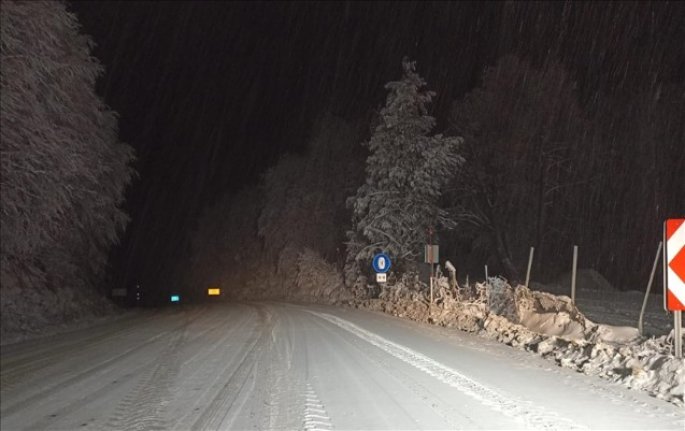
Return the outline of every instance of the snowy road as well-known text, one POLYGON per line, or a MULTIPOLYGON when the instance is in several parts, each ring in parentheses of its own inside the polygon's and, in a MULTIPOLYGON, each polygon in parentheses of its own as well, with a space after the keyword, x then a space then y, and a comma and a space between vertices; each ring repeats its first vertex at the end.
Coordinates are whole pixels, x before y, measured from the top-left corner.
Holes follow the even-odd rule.
POLYGON ((3 347, 1 358, 1 428, 5 430, 24 429, 190 430, 213 429, 366 429, 683 429, 683 411, 678 407, 608 382, 560 368, 536 356, 468 334, 436 328, 369 312, 320 306, 269 304, 220 304, 178 307, 141 315, 65 335, 3 347))

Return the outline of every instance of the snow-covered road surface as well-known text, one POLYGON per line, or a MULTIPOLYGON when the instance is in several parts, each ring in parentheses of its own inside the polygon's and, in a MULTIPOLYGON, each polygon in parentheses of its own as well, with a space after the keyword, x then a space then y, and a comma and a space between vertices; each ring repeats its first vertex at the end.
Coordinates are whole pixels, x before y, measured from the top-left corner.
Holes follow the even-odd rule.
POLYGON ((259 429, 352 430, 365 429, 684 429, 685 423, 682 408, 621 386, 561 368, 539 357, 469 334, 424 325, 361 310, 271 303, 227 304, 184 306, 151 312, 81 331, 2 347, 0 414, 2 429, 67 429, 146 430, 259 429))

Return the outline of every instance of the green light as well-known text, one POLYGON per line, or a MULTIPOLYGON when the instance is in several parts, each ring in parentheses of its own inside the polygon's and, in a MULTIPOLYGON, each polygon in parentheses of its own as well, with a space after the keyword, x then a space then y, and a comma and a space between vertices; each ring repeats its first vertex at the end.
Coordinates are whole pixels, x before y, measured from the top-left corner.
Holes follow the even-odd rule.
POLYGON ((170 297, 171 302, 180 302, 180 295, 171 295, 171 299, 170 297))

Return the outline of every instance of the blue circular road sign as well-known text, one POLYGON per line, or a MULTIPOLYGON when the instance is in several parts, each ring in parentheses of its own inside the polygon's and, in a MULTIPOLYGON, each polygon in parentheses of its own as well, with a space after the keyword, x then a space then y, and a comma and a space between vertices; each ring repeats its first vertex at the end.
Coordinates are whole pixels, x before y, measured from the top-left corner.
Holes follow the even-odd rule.
POLYGON ((372 263, 373 270, 377 273, 387 273, 391 266, 391 261, 388 255, 384 253, 379 253, 374 256, 372 263))

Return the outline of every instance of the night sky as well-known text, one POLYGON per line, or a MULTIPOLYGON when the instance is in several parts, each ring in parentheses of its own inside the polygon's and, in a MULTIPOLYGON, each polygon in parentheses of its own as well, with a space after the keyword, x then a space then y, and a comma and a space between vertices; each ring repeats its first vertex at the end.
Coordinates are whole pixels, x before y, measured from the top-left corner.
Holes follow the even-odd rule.
POLYGON ((136 148, 139 177, 130 187, 126 207, 132 219, 120 245, 112 254, 114 283, 150 282, 187 252, 186 236, 202 209, 220 196, 258 182, 260 175, 284 153, 303 150, 316 115, 324 109, 349 119, 365 118, 384 103, 385 83, 400 77, 400 59, 406 55, 417 61, 417 69, 437 95, 432 107, 439 128, 444 128, 451 103, 479 84, 482 71, 505 53, 514 52, 535 63, 552 52, 563 61, 578 82, 583 103, 589 103, 600 88, 609 95, 628 91, 656 69, 649 65, 658 64, 659 80, 683 86, 683 32, 685 27, 683 7, 667 3, 608 3, 597 7, 587 3, 576 3, 432 2, 70 2, 70 8, 97 44, 93 52, 106 69, 97 90, 111 108, 119 113, 120 139, 136 148))

